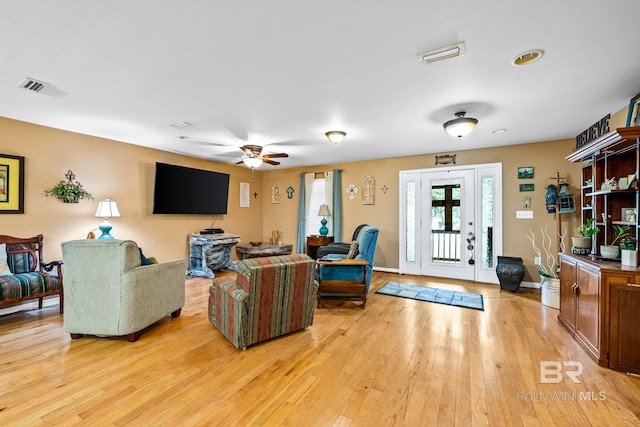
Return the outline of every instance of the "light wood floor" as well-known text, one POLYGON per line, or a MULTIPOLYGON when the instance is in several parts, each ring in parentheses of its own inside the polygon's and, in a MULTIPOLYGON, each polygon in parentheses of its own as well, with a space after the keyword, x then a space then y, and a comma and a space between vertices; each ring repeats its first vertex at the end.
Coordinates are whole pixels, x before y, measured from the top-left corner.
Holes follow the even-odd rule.
POLYGON ((58 313, 57 301, 42 310, 17 308, 22 311, 0 316, 0 426, 72 425, 139 426, 261 425, 276 426, 370 426, 387 425, 426 426, 640 426, 640 378, 598 367, 557 323, 557 310, 540 305, 538 290, 523 290, 521 294, 500 293, 498 286, 375 272, 366 310, 359 309, 359 303, 329 301, 316 311, 314 325, 303 331, 237 351, 207 320, 208 279, 186 279, 187 301, 179 319, 164 318, 132 344, 123 339, 88 337, 72 341, 63 331, 63 319, 58 313), (389 280, 479 292, 484 295, 485 312, 393 297, 372 293, 389 280), (578 361, 585 366, 578 385, 567 379, 555 385, 540 383, 540 361, 578 361))

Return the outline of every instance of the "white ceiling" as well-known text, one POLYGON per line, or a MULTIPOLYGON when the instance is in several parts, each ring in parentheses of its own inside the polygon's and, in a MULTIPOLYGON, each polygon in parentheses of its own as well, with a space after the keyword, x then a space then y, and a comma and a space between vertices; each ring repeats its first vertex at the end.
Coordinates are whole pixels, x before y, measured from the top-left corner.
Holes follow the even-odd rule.
POLYGON ((279 168, 403 156, 571 138, 607 114, 619 111, 640 91, 640 8, 636 0, 535 0, 462 0, 455 2, 424 0, 387 1, 355 0, 251 0, 84 0, 4 0, 0 8, 0 116, 233 164, 241 157, 241 144, 265 145, 264 153, 287 152, 279 168), (480 121, 475 132, 459 140, 444 133, 442 125, 461 109, 480 121), (467 50, 462 57, 427 65, 418 63, 416 54, 465 40, 467 50), (510 63, 517 54, 536 47, 547 52, 541 60, 520 68, 510 63), (39 93, 16 87, 27 76, 53 85, 39 93), (336 129, 348 132, 340 145, 330 145, 323 133, 336 129), (180 130, 169 125, 185 120, 193 126, 180 130), (503 134, 491 134, 491 130, 507 128, 503 134))

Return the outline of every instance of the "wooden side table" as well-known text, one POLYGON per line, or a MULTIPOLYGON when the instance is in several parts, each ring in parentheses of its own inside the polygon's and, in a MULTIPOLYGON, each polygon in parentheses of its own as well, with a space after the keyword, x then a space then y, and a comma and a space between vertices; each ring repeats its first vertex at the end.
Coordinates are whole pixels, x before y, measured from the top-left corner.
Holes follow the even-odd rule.
POLYGON ((236 253, 241 260, 247 259, 248 258, 265 257, 280 255, 287 255, 292 253, 292 244, 286 244, 284 245, 259 245, 255 246, 251 245, 239 245, 235 247, 236 253))
POLYGON ((328 245, 330 243, 334 242, 334 236, 326 236, 313 235, 307 236, 306 245, 306 254, 312 258, 317 260, 317 251, 319 247, 328 245))
POLYGON ((318 280, 319 284, 318 297, 318 307, 320 307, 321 292, 337 294, 346 294, 344 295, 337 295, 325 296, 325 298, 361 299, 363 303, 362 306, 364 310, 366 303, 366 270, 368 262, 362 259, 346 259, 344 260, 336 260, 332 261, 326 260, 317 260, 318 278, 320 277, 320 269, 321 265, 347 266, 362 266, 363 275, 361 281, 339 280, 318 280))

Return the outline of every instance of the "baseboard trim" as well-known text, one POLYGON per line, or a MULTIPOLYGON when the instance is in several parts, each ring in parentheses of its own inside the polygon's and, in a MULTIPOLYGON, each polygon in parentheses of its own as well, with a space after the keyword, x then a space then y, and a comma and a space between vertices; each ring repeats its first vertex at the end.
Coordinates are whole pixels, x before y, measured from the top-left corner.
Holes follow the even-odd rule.
POLYGON ((379 271, 383 272, 394 273, 399 274, 399 269, 397 268, 392 268, 380 267, 374 266, 373 269, 375 271, 379 271))
POLYGON ((541 284, 538 282, 533 282, 523 281, 522 283, 521 281, 520 287, 528 288, 532 288, 537 289, 541 288, 541 284))

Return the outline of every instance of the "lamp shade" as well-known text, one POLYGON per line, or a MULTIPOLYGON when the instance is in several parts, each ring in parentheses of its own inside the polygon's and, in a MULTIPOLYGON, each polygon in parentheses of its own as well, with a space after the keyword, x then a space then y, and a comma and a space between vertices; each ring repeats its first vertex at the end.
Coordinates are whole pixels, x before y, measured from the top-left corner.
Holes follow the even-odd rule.
POLYGON ((120 217, 120 214, 118 210, 117 205, 115 201, 108 199, 106 199, 99 202, 98 208, 95 215, 97 217, 107 218, 114 217, 120 217))
POLYGON ((460 137, 465 136, 472 132, 475 128, 478 123, 478 119, 464 117, 467 112, 459 112, 455 114, 457 119, 448 120, 443 126, 445 130, 449 135, 454 136, 460 137))
POLYGON ((329 141, 333 144, 337 144, 341 142, 345 137, 346 133, 342 131, 330 131, 325 133, 329 141))
POLYGON ((322 217, 330 216, 330 213, 327 205, 325 204, 321 204, 319 209, 318 216, 324 216, 322 217))
POLYGON ((262 159, 258 157, 249 157, 242 160, 245 165, 251 168, 255 168, 259 167, 262 163, 262 159))

